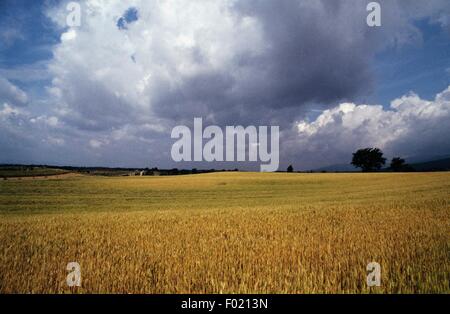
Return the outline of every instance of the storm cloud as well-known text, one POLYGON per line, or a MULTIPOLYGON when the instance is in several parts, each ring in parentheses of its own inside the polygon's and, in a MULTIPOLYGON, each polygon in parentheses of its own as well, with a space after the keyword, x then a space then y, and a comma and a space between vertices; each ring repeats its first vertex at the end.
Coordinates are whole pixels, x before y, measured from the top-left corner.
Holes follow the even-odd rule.
MULTIPOLYGON (((83 148, 76 159, 72 154, 69 162, 107 164, 174 166, 169 156, 171 140, 170 129, 179 124, 190 125, 195 117, 203 117, 204 122, 220 125, 279 125, 282 132, 281 143, 286 159, 292 159, 298 151, 298 141, 304 141, 304 135, 296 133, 297 125, 313 111, 334 108, 341 103, 355 103, 374 91, 373 59, 379 51, 421 40, 421 32, 413 23, 424 16, 444 28, 448 27, 449 4, 438 0, 411 6, 402 1, 380 1, 383 9, 383 28, 369 28, 366 23, 366 1, 247 1, 143 1, 81 1, 82 22, 80 27, 67 28, 66 23, 66 1, 49 8, 47 14, 61 34, 59 43, 52 47, 53 58, 46 63, 51 83, 46 86, 46 99, 39 104, 42 112, 37 116, 34 103, 24 123, 30 133, 36 123, 28 122, 42 115, 41 121, 58 121, 34 134, 41 141, 58 146, 58 162, 65 163, 74 143, 83 148)), ((0 79, 0 100, 11 106, 24 106, 28 101, 21 90, 12 88, 8 81, 0 79)), ((329 141, 314 142, 312 134, 307 144, 311 147, 329 141)), ((315 157, 304 164, 313 166, 315 157)))

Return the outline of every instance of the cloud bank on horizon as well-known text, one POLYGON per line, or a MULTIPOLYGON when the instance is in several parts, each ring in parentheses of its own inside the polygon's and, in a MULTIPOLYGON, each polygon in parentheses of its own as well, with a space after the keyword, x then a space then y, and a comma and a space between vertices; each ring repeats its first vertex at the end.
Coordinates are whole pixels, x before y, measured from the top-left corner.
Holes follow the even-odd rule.
MULTIPOLYGON (((20 20, 21 7, 3 18, 14 22, 0 24, 0 163, 46 163, 142 167, 161 167, 234 168, 240 165, 178 164, 170 159, 170 131, 177 124, 192 124, 194 117, 203 117, 204 125, 280 125, 281 168, 292 163, 296 169, 308 169, 338 163, 348 163, 352 152, 359 147, 378 146, 390 156, 428 156, 450 154, 450 89, 449 58, 428 58, 428 62, 443 64, 440 84, 434 88, 434 96, 423 97, 416 91, 400 93, 389 104, 378 104, 374 95, 379 91, 380 79, 376 74, 381 55, 393 54, 404 49, 426 51, 430 25, 439 29, 441 50, 450 48, 450 3, 438 0, 407 5, 405 1, 382 1, 382 28, 369 28, 366 23, 366 1, 228 1, 93 1, 81 1, 82 14, 80 27, 66 27, 67 1, 49 2, 38 7, 43 16, 36 27, 57 36, 57 41, 37 48, 49 50, 49 56, 11 62, 18 43, 26 41, 29 23, 33 24, 33 15, 20 20)), ((5 1, 1 11, 12 12, 17 3, 5 1)), ((385 80, 383 84, 397 83, 385 80)))

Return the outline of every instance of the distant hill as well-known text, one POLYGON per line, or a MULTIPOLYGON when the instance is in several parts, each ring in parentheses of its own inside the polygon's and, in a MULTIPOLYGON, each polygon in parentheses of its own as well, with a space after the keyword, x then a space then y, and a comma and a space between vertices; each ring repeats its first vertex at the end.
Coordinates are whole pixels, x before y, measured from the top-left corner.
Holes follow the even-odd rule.
POLYGON ((450 171, 450 158, 446 158, 437 160, 418 163, 415 163, 410 165, 414 170, 419 171, 450 171))

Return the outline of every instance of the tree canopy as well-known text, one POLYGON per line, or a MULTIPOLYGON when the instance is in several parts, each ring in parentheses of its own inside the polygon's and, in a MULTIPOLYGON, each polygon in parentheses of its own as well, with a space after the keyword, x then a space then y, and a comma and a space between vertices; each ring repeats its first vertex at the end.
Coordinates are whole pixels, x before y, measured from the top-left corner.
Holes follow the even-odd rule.
POLYGON ((353 156, 351 164, 362 169, 363 172, 367 172, 371 171, 378 170, 385 164, 386 160, 383 156, 383 152, 378 148, 363 148, 365 149, 360 149, 353 153, 353 156))

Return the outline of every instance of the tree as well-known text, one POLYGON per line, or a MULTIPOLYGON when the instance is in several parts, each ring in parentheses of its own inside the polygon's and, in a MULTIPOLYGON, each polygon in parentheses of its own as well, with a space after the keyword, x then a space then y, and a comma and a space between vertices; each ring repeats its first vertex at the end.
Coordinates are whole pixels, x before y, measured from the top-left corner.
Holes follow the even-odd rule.
POLYGON ((394 157, 391 162, 390 167, 393 171, 397 172, 402 170, 404 169, 406 165, 405 164, 405 160, 399 157, 394 157))
POLYGON ((378 170, 385 164, 386 158, 383 158, 383 152, 378 148, 363 148, 365 149, 360 149, 353 153, 353 156, 351 164, 362 169, 363 172, 367 172, 371 171, 378 170))
POLYGON ((292 171, 293 173, 293 166, 291 165, 289 165, 287 169, 287 172, 291 173, 292 171))

